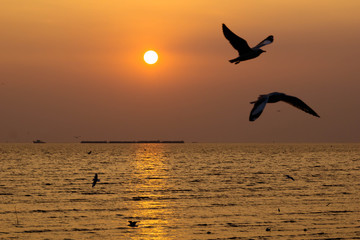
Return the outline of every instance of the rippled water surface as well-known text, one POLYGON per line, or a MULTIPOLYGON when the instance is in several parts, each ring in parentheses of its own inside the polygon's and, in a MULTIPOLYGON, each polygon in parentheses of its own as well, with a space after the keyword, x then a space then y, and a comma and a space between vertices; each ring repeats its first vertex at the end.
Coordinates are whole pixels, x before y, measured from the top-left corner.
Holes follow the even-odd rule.
POLYGON ((0 239, 275 239, 360 239, 360 144, 147 144, 5 144, 0 144, 0 221, 0 239), (101 180, 95 187, 91 186, 95 172, 101 180), (128 220, 139 221, 137 228, 128 226, 128 220), (294 177, 294 181, 286 176, 294 177))

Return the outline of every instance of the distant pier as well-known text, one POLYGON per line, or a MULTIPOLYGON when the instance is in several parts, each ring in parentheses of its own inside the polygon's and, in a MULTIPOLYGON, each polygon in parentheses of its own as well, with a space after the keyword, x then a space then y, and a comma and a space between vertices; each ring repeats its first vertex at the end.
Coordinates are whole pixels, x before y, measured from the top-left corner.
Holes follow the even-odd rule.
POLYGON ((109 143, 106 141, 81 141, 81 143, 109 143))
POLYGON ((81 141, 81 143, 107 143, 126 144, 143 143, 141 144, 146 143, 146 144, 150 143, 161 143, 159 144, 166 143, 186 143, 182 140, 178 141, 173 141, 165 140, 167 141, 153 140, 142 140, 138 141, 81 141))

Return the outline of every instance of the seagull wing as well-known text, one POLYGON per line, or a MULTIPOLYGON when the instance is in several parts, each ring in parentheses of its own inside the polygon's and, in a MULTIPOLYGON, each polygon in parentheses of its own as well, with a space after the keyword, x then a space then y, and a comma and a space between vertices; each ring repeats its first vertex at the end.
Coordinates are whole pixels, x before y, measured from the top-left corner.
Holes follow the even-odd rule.
POLYGON ((251 49, 246 41, 235 34, 224 24, 222 26, 223 33, 226 39, 229 40, 230 44, 239 52, 239 55, 243 54, 247 52, 251 51, 251 49))
POLYGON ((251 111, 249 118, 249 121, 255 121, 262 113, 265 107, 267 102, 268 102, 269 96, 267 95, 260 95, 257 101, 251 103, 256 103, 251 111))
POLYGON ((285 95, 285 93, 281 100, 307 113, 317 117, 320 117, 317 113, 301 100, 298 98, 293 96, 285 95))
POLYGON ((274 39, 272 35, 269 36, 254 47, 255 48, 259 49, 260 48, 264 46, 272 43, 274 39))

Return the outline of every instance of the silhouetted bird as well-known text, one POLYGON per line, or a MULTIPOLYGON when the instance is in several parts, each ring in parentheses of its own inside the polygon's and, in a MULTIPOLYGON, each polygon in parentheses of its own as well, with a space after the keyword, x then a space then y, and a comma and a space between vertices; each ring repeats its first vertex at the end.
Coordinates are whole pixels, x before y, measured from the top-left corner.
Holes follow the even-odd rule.
POLYGON ((271 231, 271 228, 269 227, 265 229, 267 230, 265 231, 271 231))
POLYGON ((129 224, 128 226, 133 227, 138 227, 138 225, 135 225, 140 221, 129 221, 128 220, 129 224))
POLYGON ((295 181, 295 179, 289 175, 285 175, 286 177, 294 181, 295 181))
POLYGON ((92 152, 93 151, 89 151, 88 154, 91 154, 92 152))
POLYGON ((98 179, 98 175, 96 172, 95 175, 93 179, 92 187, 93 187, 97 184, 96 183, 100 181, 100 179, 98 179))
POLYGON ((251 104, 255 104, 252 110, 251 111, 249 118, 250 121, 255 121, 262 113, 267 103, 275 103, 279 101, 282 101, 287 103, 305 112, 317 117, 321 117, 320 116, 300 99, 296 97, 287 95, 283 93, 275 92, 264 95, 260 95, 256 101, 250 102, 251 104))
POLYGON ((255 58, 265 51, 260 48, 262 47, 269 44, 273 42, 273 36, 271 35, 269 36, 253 48, 250 48, 247 42, 243 39, 235 34, 224 24, 222 24, 222 27, 223 33, 226 39, 229 40, 230 44, 238 51, 239 55, 239 57, 229 60, 229 62, 237 64, 243 61, 255 58))

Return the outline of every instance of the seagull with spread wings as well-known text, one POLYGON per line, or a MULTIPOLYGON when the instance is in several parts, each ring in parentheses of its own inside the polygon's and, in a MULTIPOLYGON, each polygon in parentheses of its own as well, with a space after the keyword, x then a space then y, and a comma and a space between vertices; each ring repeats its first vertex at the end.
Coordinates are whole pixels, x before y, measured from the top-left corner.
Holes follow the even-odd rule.
POLYGON ((275 103, 281 101, 285 102, 307 113, 317 117, 321 117, 319 115, 306 104, 303 101, 296 97, 277 92, 275 92, 268 94, 259 96, 257 101, 254 101, 250 103, 255 105, 251 111, 249 118, 250 121, 255 121, 262 113, 267 103, 275 103))
POLYGON ((137 223, 140 221, 129 221, 128 220, 129 224, 128 226, 133 227, 138 227, 137 223))
POLYGON ((285 175, 287 178, 293 180, 291 181, 295 181, 295 180, 292 176, 288 175, 285 175))
POLYGON ((239 57, 229 60, 229 62, 237 64, 243 61, 255 58, 265 51, 260 48, 262 47, 269 44, 273 42, 274 39, 272 35, 269 36, 261 42, 254 47, 250 48, 246 40, 238 36, 234 33, 224 24, 222 24, 222 27, 223 33, 225 37, 230 43, 238 52, 239 53, 239 57))
POLYGON ((96 172, 95 175, 93 179, 92 187, 93 187, 97 184, 96 183, 100 181, 100 179, 98 179, 98 175, 96 172))

